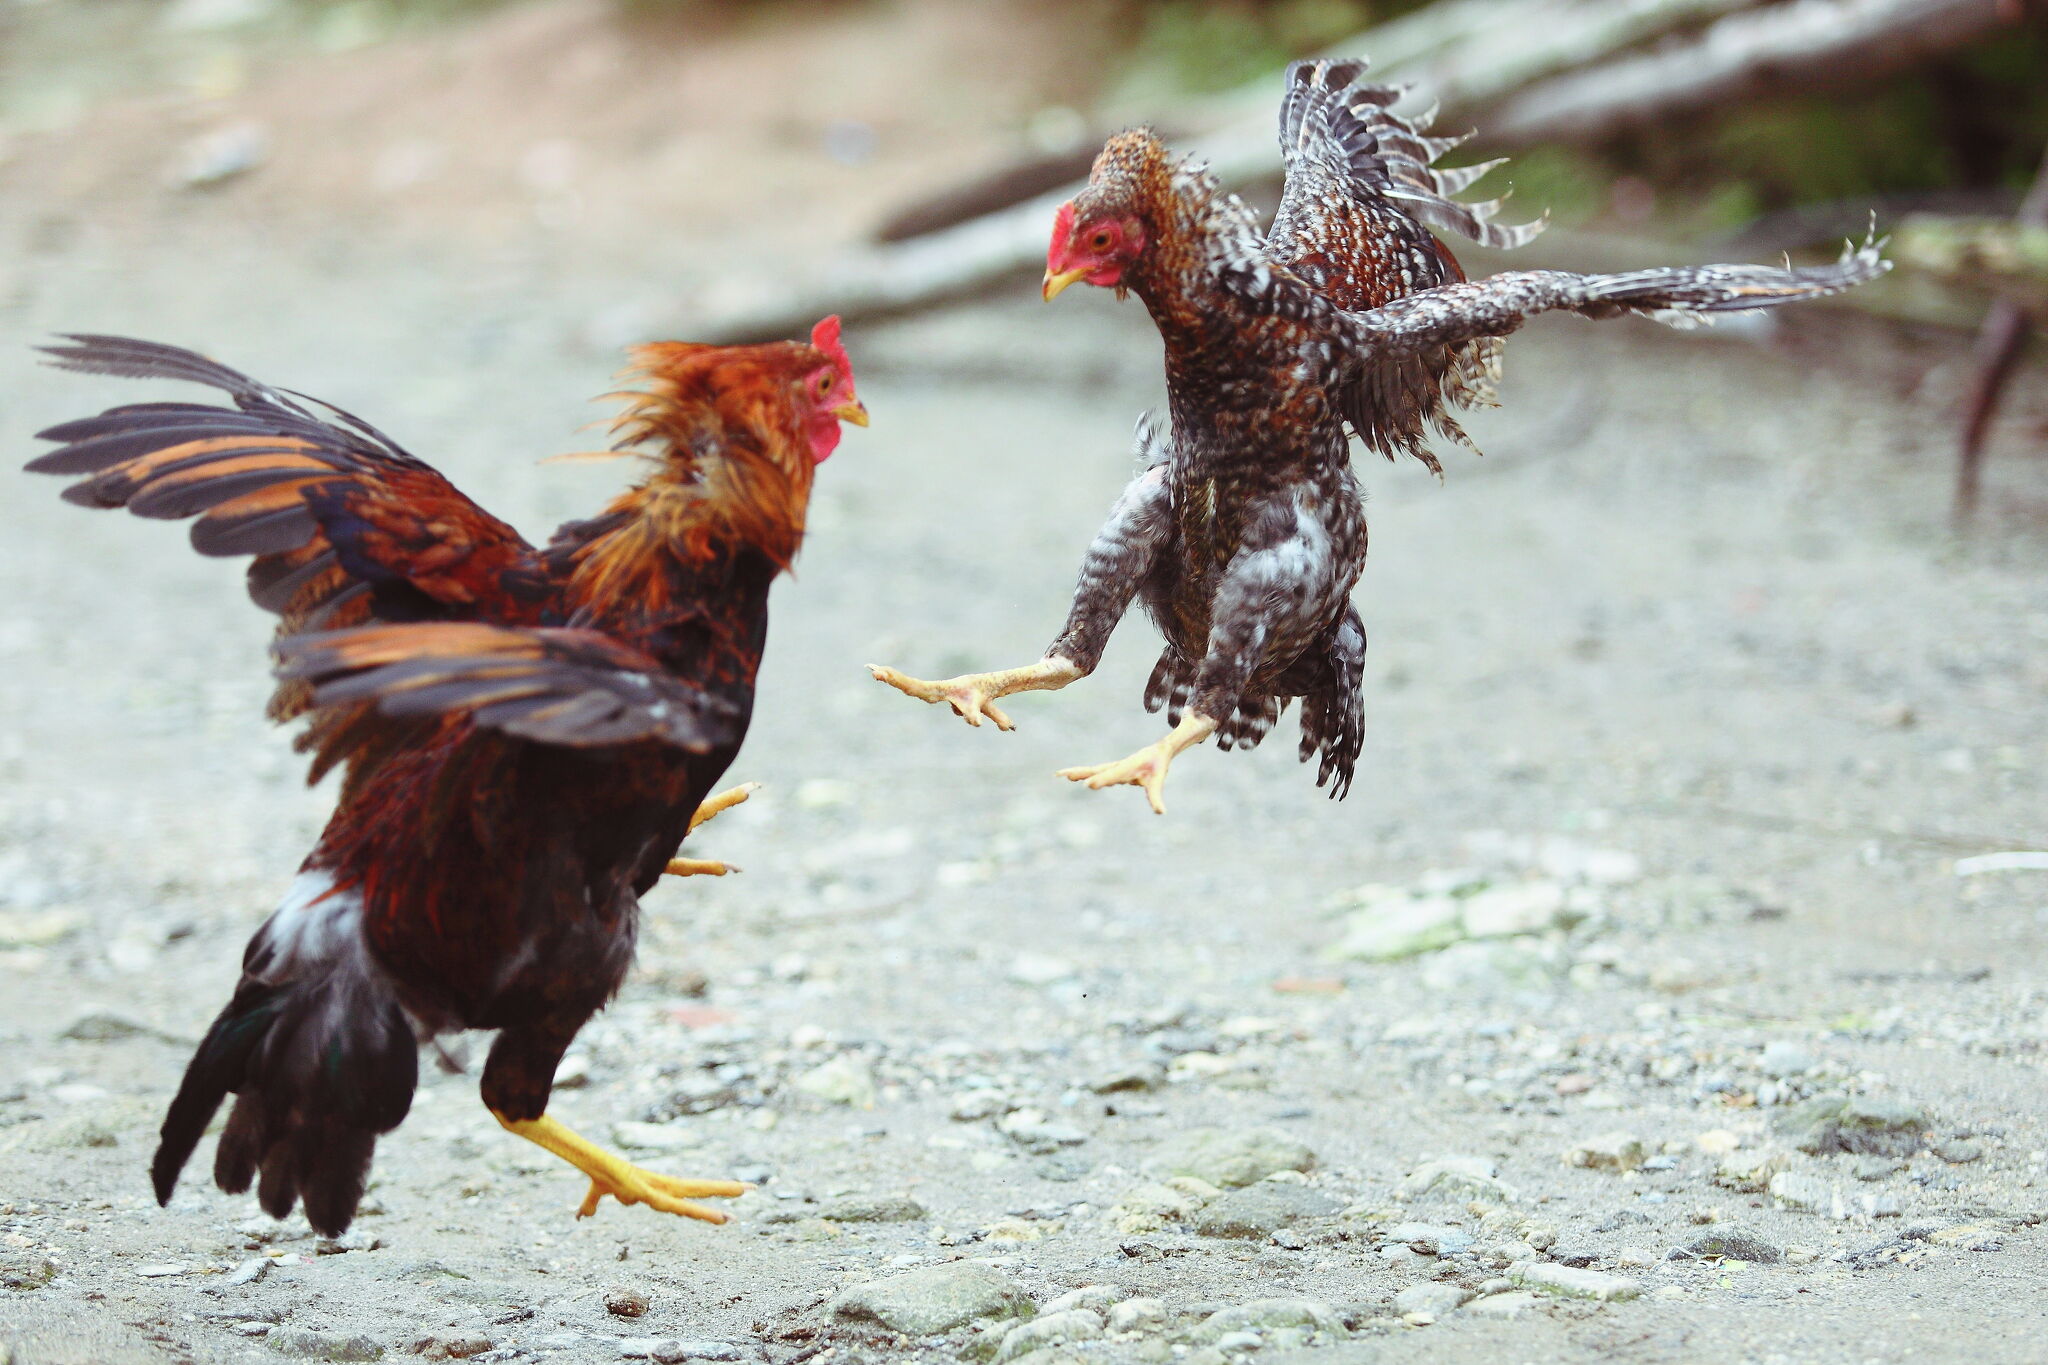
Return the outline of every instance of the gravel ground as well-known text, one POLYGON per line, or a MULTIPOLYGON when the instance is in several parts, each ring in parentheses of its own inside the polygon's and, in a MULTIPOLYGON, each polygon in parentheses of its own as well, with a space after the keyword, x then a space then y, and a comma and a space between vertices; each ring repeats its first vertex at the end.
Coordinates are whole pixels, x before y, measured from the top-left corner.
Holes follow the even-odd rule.
MULTIPOLYGON (((1450 457, 1448 483, 1375 465, 1367 751, 1349 801, 1323 801, 1284 733, 1255 755, 1198 753, 1176 766, 1163 819, 1134 792, 1072 790, 1052 770, 1125 753, 1160 729, 1137 705, 1154 637, 1133 619, 1093 681, 1017 704, 1018 733, 973 732, 868 681, 869 660, 928 674, 1028 660, 1056 628, 1081 548, 1127 472, 1124 433, 1157 386, 1156 344, 1137 309, 1097 296, 962 310, 848 336, 875 419, 827 465, 800 575, 780 589, 758 720, 735 774, 767 786, 700 841, 745 874, 666 885, 649 897, 639 970, 577 1045, 554 1112, 663 1170, 757 1180, 723 1229, 608 1206, 579 1224, 575 1174, 499 1132, 467 1076, 428 1071, 411 1118, 381 1146, 366 1214, 338 1245, 188 1178, 167 1210, 148 1196, 146 1155, 186 1054, 232 984, 238 952, 314 836, 329 801, 260 718, 265 627, 228 566, 198 560, 175 531, 62 506, 54 481, 12 476, 0 556, 0 1110, 0 1358, 16 1365, 439 1356, 513 1361, 1019 1359, 1057 1361, 2048 1360, 2042 1328, 2048 883, 2038 871, 1958 873, 1959 857, 2042 846, 2048 469, 2017 454, 2041 401, 2010 419, 1984 534, 1960 548, 1940 531, 1948 466, 1941 414, 1965 347, 1836 313, 1702 339, 1642 325, 1539 324, 1510 346, 1505 408, 1472 423, 1488 458, 1450 457)), ((21 459, 37 427, 144 391, 32 369, 22 344, 57 327, 117 329, 182 341, 367 414, 531 533, 597 503, 617 469, 554 465, 614 362, 578 338, 636 283, 629 263, 285 235, 213 221, 52 234, 23 194, 0 202, 19 268, 0 319, 0 429, 21 459)))

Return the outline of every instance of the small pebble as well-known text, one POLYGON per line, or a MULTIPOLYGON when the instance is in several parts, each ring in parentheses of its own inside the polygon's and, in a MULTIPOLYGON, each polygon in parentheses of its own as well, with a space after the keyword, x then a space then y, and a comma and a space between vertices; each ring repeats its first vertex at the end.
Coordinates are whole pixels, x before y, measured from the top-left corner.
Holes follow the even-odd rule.
POLYGON ((1597 1271, 1559 1266, 1536 1262, 1520 1262, 1510 1270, 1508 1277, 1524 1288, 1562 1296, 1605 1301, 1636 1298, 1643 1292, 1640 1282, 1624 1277, 1597 1271))
POLYGON ((983 1090, 970 1092, 956 1100, 949 1111, 949 1118, 959 1122, 973 1122, 995 1117, 1005 1112, 1009 1107, 1006 1098, 996 1092, 983 1090))
POLYGON ((1103 1326, 1101 1317, 1091 1309, 1075 1307, 1062 1311, 1043 1314, 1010 1328, 1004 1335, 994 1358, 998 1362, 1006 1362, 1045 1348, 1092 1340, 1102 1336, 1103 1326))
POLYGON ((1306 1172, 1314 1168, 1315 1155, 1309 1148, 1273 1129, 1223 1130, 1200 1129, 1168 1142, 1155 1159, 1157 1166, 1167 1175, 1190 1175, 1222 1188, 1252 1185, 1281 1170, 1306 1172))
POLYGON ((889 1275, 846 1288, 830 1305, 833 1315, 843 1318, 878 1322, 893 1330, 916 1336, 937 1335, 978 1320, 1033 1316, 1036 1307, 1020 1286, 1009 1276, 991 1266, 963 1260, 889 1275))
POLYGON ((1640 1138, 1625 1132, 1612 1132, 1588 1139, 1567 1150, 1564 1159, 1571 1166, 1624 1173, 1642 1166, 1647 1158, 1647 1147, 1640 1138))
POLYGON ((341 1362, 363 1362, 379 1360, 384 1356, 384 1348, 365 1336, 287 1327, 274 1327, 266 1338, 267 1344, 278 1353, 297 1358, 341 1362))
POLYGON ((1779 1248, 1756 1234, 1731 1225, 1721 1225, 1688 1243, 1686 1249, 1695 1256, 1724 1258, 1759 1264, 1777 1264, 1783 1253, 1779 1248))
POLYGON ((1045 1303, 1040 1310, 1042 1314, 1052 1314, 1078 1308, 1085 1308, 1098 1313, 1107 1312, 1123 1298, 1123 1292, 1112 1285, 1090 1284, 1066 1292, 1045 1303))
POLYGON ((1141 1333, 1164 1324, 1167 1317, 1165 1306, 1160 1299, 1149 1297, 1137 1297, 1117 1304, 1109 1310, 1108 1329, 1113 1334, 1141 1333))
POLYGON ((898 1223, 924 1220, 930 1215, 922 1204, 906 1195, 887 1196, 861 1196, 844 1198, 832 1201, 819 1208, 816 1216, 838 1223, 898 1223))
POLYGON ((1164 1073, 1157 1067, 1144 1066, 1124 1068, 1104 1074, 1089 1082, 1088 1089, 1095 1094, 1107 1094, 1156 1090, 1165 1083, 1164 1073))
POLYGON ((1836 1201, 1833 1187, 1825 1180, 1803 1172, 1783 1171, 1772 1177, 1767 1188, 1771 1197, 1780 1207, 1797 1212, 1826 1213, 1836 1201))
POLYGON ((1811 1054, 1797 1043, 1786 1040, 1776 1040, 1765 1046, 1760 1059, 1760 1067, 1767 1075, 1780 1078, 1803 1075, 1814 1067, 1816 1061, 1811 1054))
POLYGON ((223 1282, 227 1286, 240 1286, 254 1283, 262 1278, 270 1268, 271 1262, 268 1257, 252 1257, 243 1260, 232 1273, 227 1276, 223 1282))
POLYGON ((1455 1311, 1471 1297, 1471 1293, 1460 1285, 1438 1281, 1411 1285, 1395 1294, 1393 1302, 1394 1310, 1405 1317, 1410 1314, 1428 1314, 1433 1321, 1455 1311))
POLYGON ((625 1287, 615 1287, 606 1292, 604 1302, 607 1312, 615 1316, 626 1318, 639 1318, 648 1312, 651 1302, 649 1296, 644 1292, 637 1289, 625 1287))
POLYGON ((859 1109, 873 1109, 879 1092, 872 1070, 856 1056, 848 1054, 835 1057, 798 1076, 793 1083, 796 1088, 823 1101, 859 1109))
POLYGON ((1433 1256, 1452 1254, 1472 1248, 1475 1240, 1473 1235, 1460 1227, 1412 1222, 1404 1222, 1388 1228, 1384 1234, 1388 1242, 1403 1245, 1422 1255, 1433 1256))

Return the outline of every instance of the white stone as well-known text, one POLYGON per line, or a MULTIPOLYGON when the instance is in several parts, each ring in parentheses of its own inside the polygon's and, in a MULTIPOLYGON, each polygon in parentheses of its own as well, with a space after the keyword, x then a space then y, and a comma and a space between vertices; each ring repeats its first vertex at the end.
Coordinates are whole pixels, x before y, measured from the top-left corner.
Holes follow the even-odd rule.
POLYGON ((1465 900, 1461 908, 1461 923, 1466 935, 1476 938, 1498 937, 1541 932, 1558 923, 1566 902, 1564 888, 1556 882, 1540 881, 1489 888, 1465 900))
POLYGON ((797 1077, 794 1084, 797 1089, 827 1102, 863 1109, 872 1109, 875 1105, 878 1089, 871 1070, 861 1059, 851 1055, 842 1055, 831 1059, 797 1077))
POLYGON ((1819 1213, 1840 1217, 1844 1214, 1837 1211, 1842 1199, 1828 1181, 1803 1172, 1782 1171, 1771 1178, 1767 1188, 1772 1199, 1782 1208, 1798 1212, 1819 1213))
POLYGON ((1440 948, 1459 940, 1463 935, 1460 903, 1446 895, 1405 900, 1384 900, 1347 916, 1345 934, 1331 951, 1334 957, 1374 961, 1395 960, 1440 948))
POLYGON ((687 1124, 660 1124, 623 1120, 615 1123, 612 1128, 613 1137, 620 1146, 631 1150, 664 1152, 684 1150, 702 1145, 703 1137, 687 1124))
POLYGON ((1516 1263, 1508 1270, 1508 1278, 1528 1289, 1560 1296, 1606 1301, 1631 1299, 1640 1296, 1642 1289, 1640 1282, 1613 1274, 1546 1263, 1525 1261, 1516 1263))
POLYGON ((1613 1132, 1594 1137, 1577 1144, 1565 1153, 1565 1163, 1577 1167, 1622 1172, 1633 1170, 1642 1165, 1647 1155, 1646 1145, 1640 1138, 1625 1132, 1613 1132))

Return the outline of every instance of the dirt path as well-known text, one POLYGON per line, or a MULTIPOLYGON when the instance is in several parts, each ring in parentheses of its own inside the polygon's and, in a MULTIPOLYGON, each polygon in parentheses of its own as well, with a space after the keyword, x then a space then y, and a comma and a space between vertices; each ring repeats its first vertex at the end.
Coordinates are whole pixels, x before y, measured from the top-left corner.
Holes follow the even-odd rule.
MULTIPOLYGON (((1956 857, 2043 844, 2048 469, 2004 455, 1987 535, 1965 553, 1941 537, 1947 450, 1925 373, 1961 350, 1815 314, 1768 342, 1546 323, 1511 345, 1505 408, 1472 424, 1488 458, 1452 457, 1441 489, 1416 468, 1373 468, 1368 749, 1351 799, 1327 803, 1291 756, 1291 722, 1260 752, 1184 760, 1160 820, 1133 793, 1072 791, 1051 770, 1124 752, 1156 731, 1137 704, 1154 637, 1134 620, 1090 684, 1017 705, 1018 733, 974 732, 868 682, 870 659, 926 671, 1028 659, 1056 627, 1081 547, 1125 474, 1124 433, 1156 386, 1156 344, 1136 310, 1098 296, 970 310, 849 337, 876 420, 828 464, 799 578, 781 589, 758 721, 738 773, 769 786, 703 842, 746 874, 656 891, 635 981, 577 1047, 587 1078, 556 1101, 571 1123, 647 1145, 650 1165, 761 1181, 722 1230, 611 1207, 574 1223, 575 1179, 501 1135, 462 1076, 429 1075, 409 1122, 380 1148, 371 1212, 338 1249, 189 1178, 166 1211, 147 1196, 145 1158, 179 1068, 327 807, 260 716, 265 628, 229 567, 192 557, 176 531, 62 506, 54 482, 12 474, 0 557, 0 1099, 0 1268, 0 1359, 33 1363, 250 1359, 451 1349, 576 1364, 700 1348, 739 1360, 953 1358, 991 1351, 1009 1322, 974 1321, 934 1340, 834 1314, 843 1287, 981 1259, 1040 1305, 1087 1283, 1162 1303, 1058 1359, 1215 1361, 1211 1313, 1282 1296, 1323 1306, 1249 1313, 1263 1360, 1814 1360, 2040 1359, 2048 885, 2037 872, 1955 876, 1956 857), (1485 892, 1505 934, 1383 962, 1330 959, 1447 892, 1485 892), (1898 1159, 1802 1153, 1787 1116, 1830 1093, 1906 1114, 1898 1159), (1176 1146, 1198 1127, 1265 1131, 1252 1165, 1312 1167, 1237 1195, 1156 1180, 1207 1164, 1176 1146), (1635 1283, 1631 1301, 1517 1300, 1516 1264, 1580 1267, 1635 1283), (1456 1155, 1497 1179, 1401 1195, 1418 1165, 1456 1155), (1735 1227, 1774 1265, 1684 1253, 1735 1227), (1750 1157, 1778 1195, 1727 1187, 1750 1157)), ((638 284, 631 260, 433 251, 338 231, 285 234, 215 222, 49 228, 43 202, 17 184, 0 203, 13 262, 0 330, 5 447, 25 458, 36 428, 140 393, 33 369, 22 347, 53 328, 122 330, 186 342, 366 413, 529 531, 594 504, 617 471, 533 464, 569 447, 612 363, 579 339, 638 284)))

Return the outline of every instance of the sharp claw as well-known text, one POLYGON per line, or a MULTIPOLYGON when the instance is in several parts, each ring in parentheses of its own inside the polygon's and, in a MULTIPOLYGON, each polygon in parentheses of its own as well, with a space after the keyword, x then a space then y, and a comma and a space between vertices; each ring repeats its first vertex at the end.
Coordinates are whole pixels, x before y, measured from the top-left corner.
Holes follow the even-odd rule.
POLYGON ((1070 781, 1084 782, 1090 790, 1103 790, 1114 785, 1130 785, 1138 787, 1145 795, 1154 814, 1164 815, 1163 784, 1168 772, 1156 755, 1142 751, 1123 760, 1094 765, 1080 766, 1059 770, 1057 775, 1070 781))
POLYGON ((705 875, 721 877, 730 874, 738 873, 742 870, 738 865, 716 860, 704 860, 678 857, 670 860, 664 869, 664 875, 682 877, 705 875))
POLYGON ((680 1196, 734 1197, 754 1187, 737 1181, 686 1180, 646 1171, 588 1141, 549 1116, 515 1120, 494 1109, 493 1114, 505 1128, 569 1162, 588 1176, 590 1182, 575 1215, 579 1219, 594 1216, 606 1194, 616 1198, 622 1205, 645 1204, 655 1210, 716 1223, 728 1222, 728 1215, 680 1196))
POLYGON ((730 1215, 719 1210, 689 1200, 672 1198, 662 1194, 651 1192, 646 1201, 650 1207, 658 1211, 705 1221, 717 1225, 730 1221, 730 1215))
POLYGON ((703 1198, 708 1197, 731 1198, 738 1197, 757 1188, 753 1182, 691 1179, 667 1176, 654 1172, 644 1172, 641 1179, 657 1190, 683 1198, 703 1198))
POLYGON ((966 723, 978 729, 984 717, 1006 733, 1016 727, 1006 712, 994 704, 998 699, 1021 691, 1056 690, 1083 675, 1081 669, 1063 658, 1051 658, 1020 668, 969 674, 933 681, 912 678, 888 666, 868 664, 871 677, 928 704, 944 702, 966 723))

